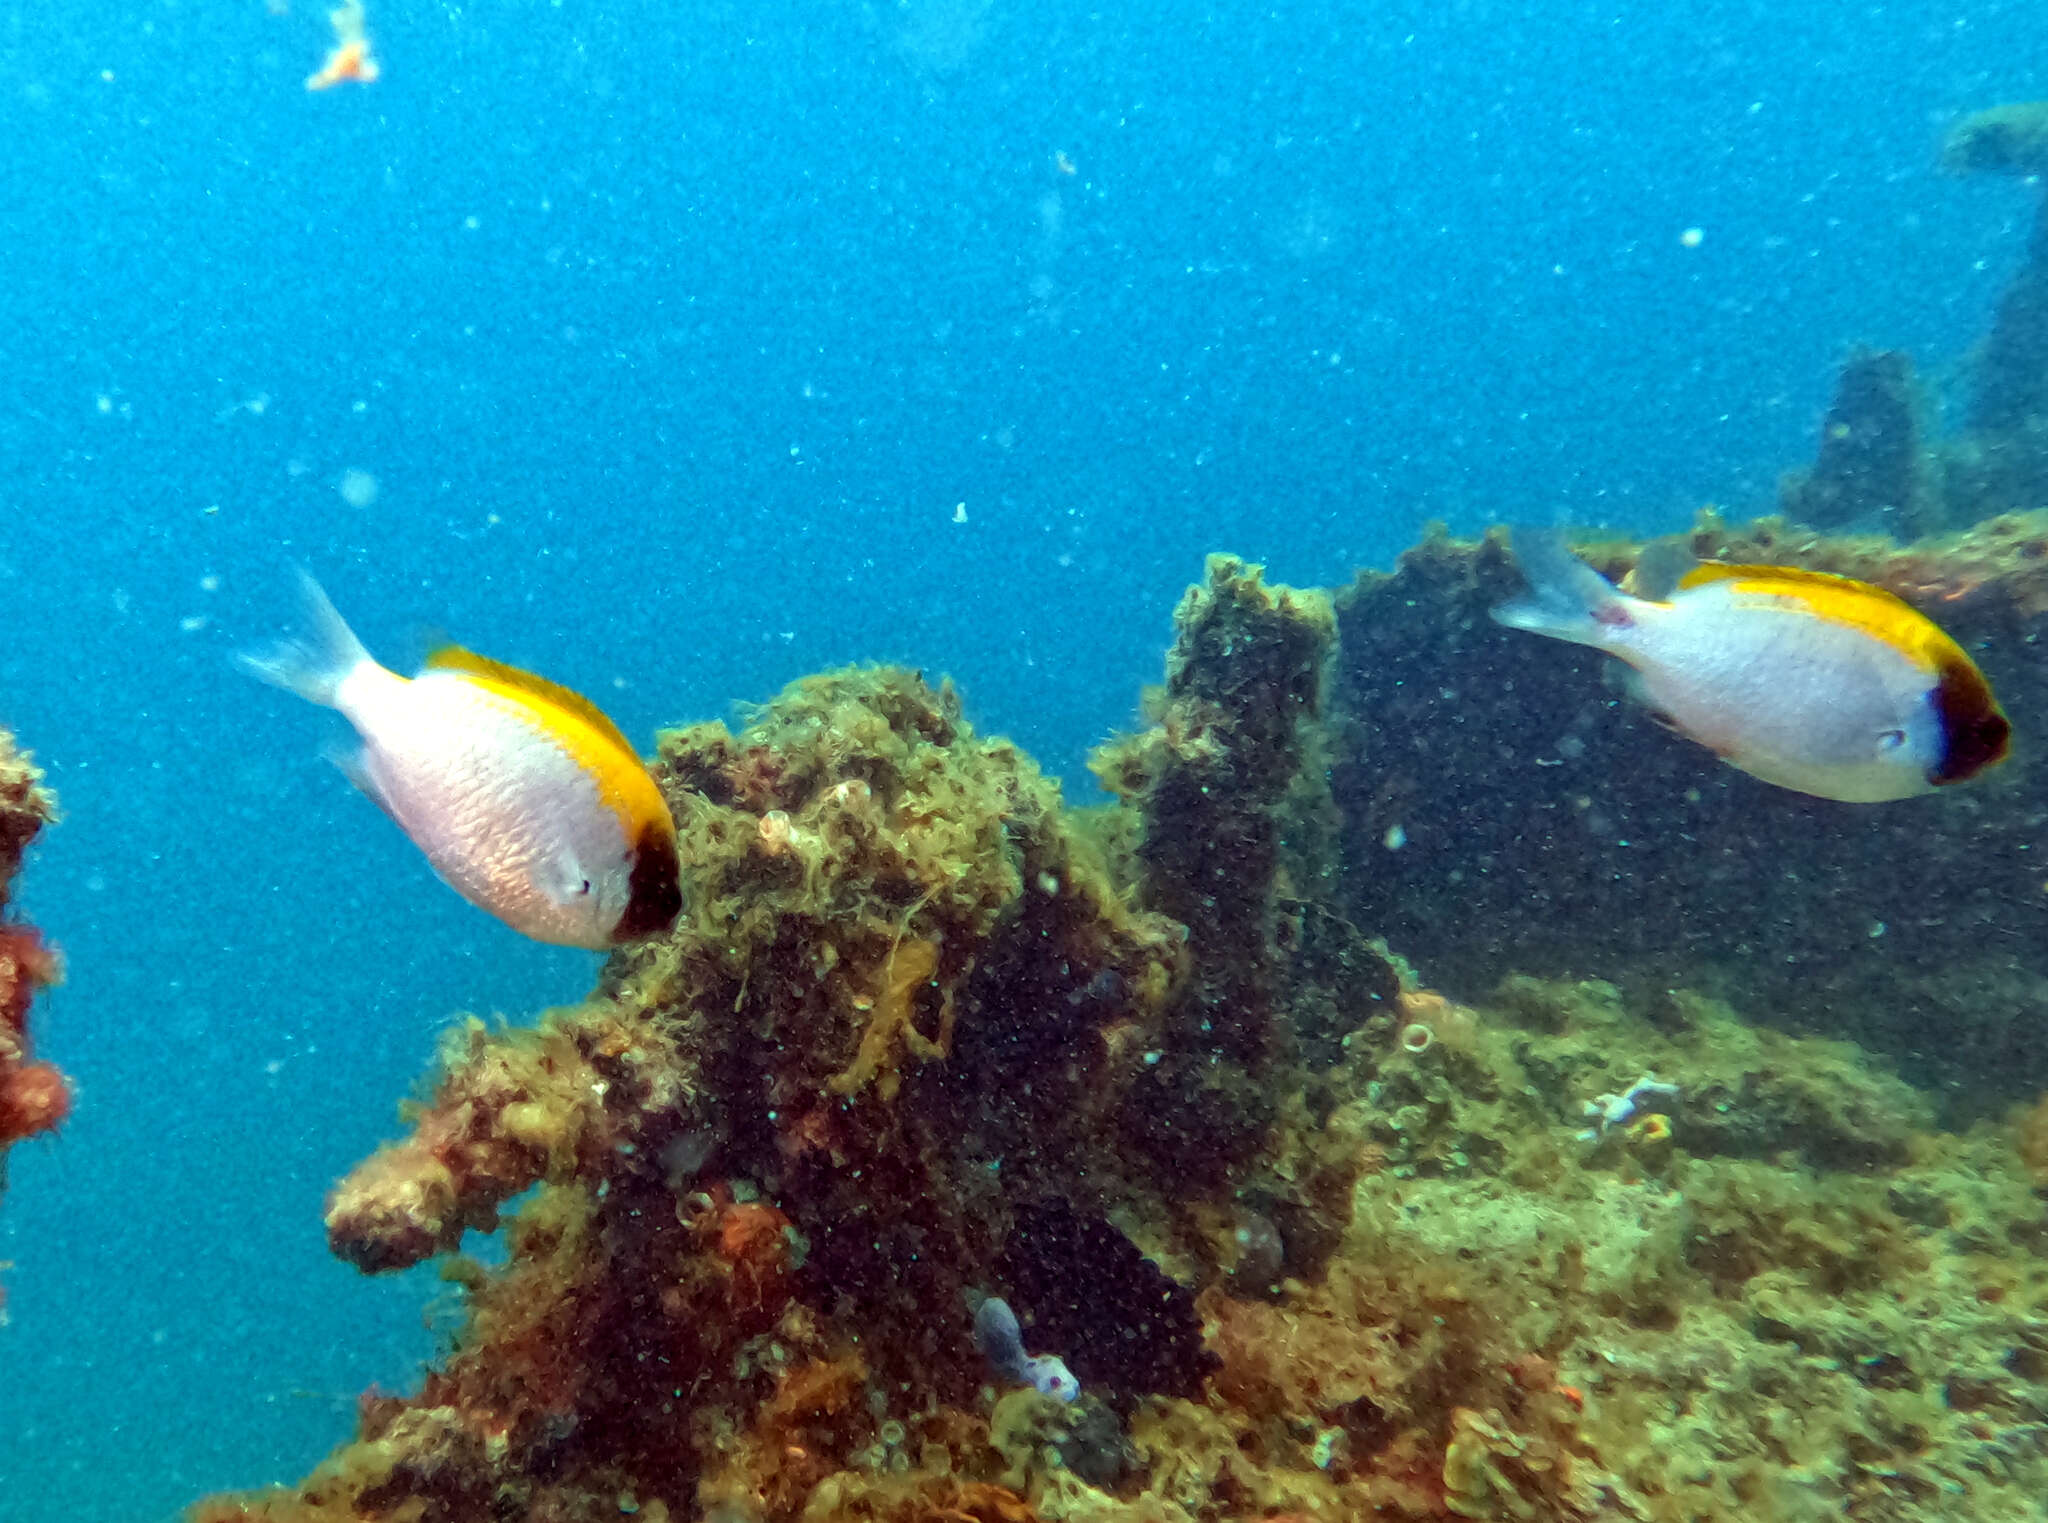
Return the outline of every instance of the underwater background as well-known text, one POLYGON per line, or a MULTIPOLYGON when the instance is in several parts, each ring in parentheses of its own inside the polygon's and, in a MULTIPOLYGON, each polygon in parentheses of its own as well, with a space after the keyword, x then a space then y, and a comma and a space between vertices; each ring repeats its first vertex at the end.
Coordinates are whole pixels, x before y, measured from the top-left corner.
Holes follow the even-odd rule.
POLYGON ((66 809, 21 876, 15 906, 65 951, 70 976, 38 1006, 39 1049, 79 1086, 62 1136, 14 1152, 0 1230, 10 1324, 0 1331, 0 1520, 166 1518, 202 1491, 296 1478, 350 1427, 359 1390, 410 1388, 433 1348, 431 1272, 371 1281, 328 1254, 319 1209, 331 1181, 378 1143, 451 1012, 523 1014, 585 993, 597 959, 528 943, 462 904, 319 755, 340 727, 234 672, 228 656, 293 621, 292 565, 312 569, 380 657, 404 670, 436 629, 591 693, 633 738, 769 696, 797 674, 859 658, 953 675, 980 730, 1010 735, 1086 799, 1085 749, 1131 719, 1204 551, 1231 549, 1306 587, 1390 562, 1424 524, 1567 518, 1643 533, 1681 526, 1702 502, 1768 508, 1781 470, 1809 455, 1837 364, 1858 341, 1960 358, 2018 258, 2033 199, 2006 182, 1942 177, 1934 144, 1959 112, 2029 93, 2039 15, 2022 3, 1794 12, 1767 5, 1431 5, 1095 8, 1059 3, 373 6, 378 82, 314 95, 301 87, 333 38, 319 5, 12 6, 0 15, 0 262, 2 722, 34 751, 66 809))

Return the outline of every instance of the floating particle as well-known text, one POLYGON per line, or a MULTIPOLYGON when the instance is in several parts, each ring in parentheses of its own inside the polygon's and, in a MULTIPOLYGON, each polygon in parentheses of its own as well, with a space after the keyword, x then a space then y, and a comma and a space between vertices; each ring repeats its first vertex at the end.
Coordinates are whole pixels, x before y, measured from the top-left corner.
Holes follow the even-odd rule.
POLYGON ((337 490, 343 499, 352 507, 360 509, 368 508, 375 502, 379 494, 379 483, 373 473, 357 468, 351 468, 342 472, 336 483, 337 490))

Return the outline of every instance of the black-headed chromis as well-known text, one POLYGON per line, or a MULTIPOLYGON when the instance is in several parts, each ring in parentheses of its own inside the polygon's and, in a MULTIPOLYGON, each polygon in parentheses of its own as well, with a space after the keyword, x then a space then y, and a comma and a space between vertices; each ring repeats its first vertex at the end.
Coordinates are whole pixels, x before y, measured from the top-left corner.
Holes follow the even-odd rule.
POLYGON ((2005 759, 2011 727, 1980 670, 1954 640, 1913 607, 1880 588, 1843 577, 1793 568, 1697 561, 1674 544, 1646 549, 1629 583, 1641 596, 1627 595, 1570 552, 1559 533, 1520 530, 1512 542, 1529 591, 1492 611, 1497 622, 1602 650, 1633 667, 1633 690, 1660 720, 1754 777, 1799 792, 1852 803, 1900 799, 1968 780, 2005 759))
POLYGON ((342 713, 361 736, 361 751, 340 761, 346 773, 411 837, 443 879, 467 899, 530 938, 599 950, 665 930, 681 909, 675 826, 656 783, 618 728, 584 697, 543 679, 451 645, 431 654, 419 676, 408 680, 374 661, 311 577, 302 577, 312 625, 308 636, 240 659, 254 675, 342 713))

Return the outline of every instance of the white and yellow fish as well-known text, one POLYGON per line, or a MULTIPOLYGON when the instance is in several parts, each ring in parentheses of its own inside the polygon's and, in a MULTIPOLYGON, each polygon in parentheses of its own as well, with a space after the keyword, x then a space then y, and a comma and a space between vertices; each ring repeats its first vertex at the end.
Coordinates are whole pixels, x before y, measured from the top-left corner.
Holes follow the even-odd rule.
POLYGON ((1953 639, 1911 606, 1880 588, 1845 577, 1785 567, 1695 561, 1680 548, 1660 544, 1646 550, 1629 582, 1641 596, 1627 595, 1570 552, 1560 535, 1523 530, 1514 535, 1514 554, 1529 584, 1527 594, 1493 609, 1496 622, 1604 651, 1633 667, 1632 688, 1658 719, 1749 774, 1782 787, 1843 802, 1875 802, 1903 798, 1968 780, 2005 759, 2011 728, 1981 671, 1953 639))
POLYGON ((661 932, 670 925, 681 907, 674 819, 644 764, 614 724, 580 694, 452 645, 432 653, 418 677, 407 679, 374 661, 310 576, 304 582, 313 627, 309 637, 240 659, 255 676, 343 713, 361 737, 361 751, 340 761, 345 771, 405 831, 449 886, 517 931, 542 942, 598 949, 661 932))

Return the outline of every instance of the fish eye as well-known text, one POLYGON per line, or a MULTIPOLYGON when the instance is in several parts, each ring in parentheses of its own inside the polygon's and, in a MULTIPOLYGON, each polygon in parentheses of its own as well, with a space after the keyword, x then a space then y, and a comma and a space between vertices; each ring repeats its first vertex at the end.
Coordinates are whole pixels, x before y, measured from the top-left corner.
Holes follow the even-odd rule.
POLYGON ((1889 753, 1899 749, 1905 745, 1908 736, 1903 729, 1894 728, 1880 732, 1878 739, 1878 749, 1880 753, 1889 753))

